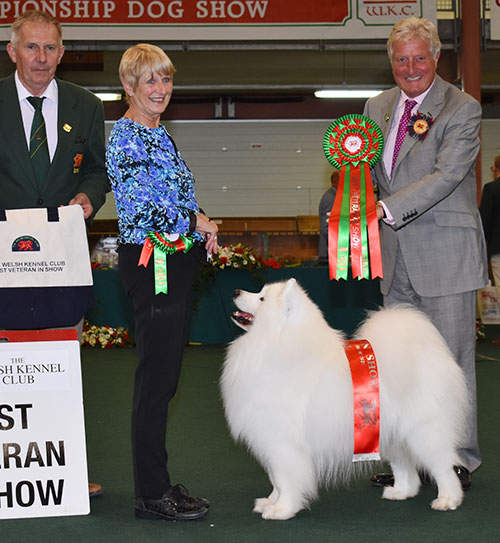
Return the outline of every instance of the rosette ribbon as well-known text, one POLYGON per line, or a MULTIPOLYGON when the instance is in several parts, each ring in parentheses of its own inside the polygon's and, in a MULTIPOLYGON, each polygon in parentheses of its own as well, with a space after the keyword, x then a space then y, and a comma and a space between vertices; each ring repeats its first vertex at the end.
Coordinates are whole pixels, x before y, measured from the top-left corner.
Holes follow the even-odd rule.
POLYGON ((380 460, 379 444, 380 430, 380 404, 378 370, 375 356, 370 343, 366 340, 347 340, 344 345, 345 352, 350 366, 353 389, 354 440, 353 461, 365 461, 380 460))
POLYGON ((328 231, 328 247, 330 279, 347 279, 350 252, 353 278, 364 279, 374 278, 383 276, 378 223, 370 169, 381 157, 383 148, 383 134, 375 122, 363 115, 354 114, 341 117, 331 124, 324 137, 323 147, 327 160, 341 172, 334 204, 330 213, 328 231))
POLYGON ((147 237, 143 245, 138 264, 138 266, 144 266, 146 268, 153 253, 154 263, 155 294, 163 293, 168 294, 167 269, 167 256, 180 251, 187 253, 192 247, 194 243, 191 237, 187 237, 179 234, 169 234, 147 231, 147 237))

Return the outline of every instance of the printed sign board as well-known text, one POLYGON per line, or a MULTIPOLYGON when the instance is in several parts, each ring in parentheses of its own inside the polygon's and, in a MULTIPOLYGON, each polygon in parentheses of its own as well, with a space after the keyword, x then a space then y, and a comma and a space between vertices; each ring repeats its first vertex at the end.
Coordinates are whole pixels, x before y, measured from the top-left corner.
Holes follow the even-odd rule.
POLYGON ((500 40, 500 0, 490 0, 490 38, 493 40, 500 40))
POLYGON ((0 519, 78 515, 88 514, 90 510, 89 500, 80 359, 80 346, 78 340, 58 341, 0 342, 0 519))

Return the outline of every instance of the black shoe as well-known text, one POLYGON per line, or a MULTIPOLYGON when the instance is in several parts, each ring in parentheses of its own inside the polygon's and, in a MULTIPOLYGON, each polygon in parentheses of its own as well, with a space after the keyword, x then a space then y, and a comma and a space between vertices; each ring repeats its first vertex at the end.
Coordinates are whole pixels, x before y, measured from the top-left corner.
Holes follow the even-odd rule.
MULTIPOLYGON (((384 487, 386 486, 394 486, 394 475, 389 471, 388 473, 382 473, 373 475, 370 480, 374 486, 384 487)), ((462 466, 454 466, 454 470, 461 482, 462 488, 465 491, 471 489, 472 477, 468 469, 462 466)), ((429 483, 433 480, 425 473, 420 473, 420 478, 423 483, 429 483)))
POLYGON ((472 476, 469 470, 463 466, 454 466, 454 470, 458 477, 460 481, 463 490, 466 491, 470 489, 472 484, 472 476))
POLYGON ((196 498, 192 498, 186 494, 184 499, 175 500, 173 488, 164 494, 161 498, 155 499, 137 498, 135 506, 135 516, 139 518, 154 520, 194 520, 204 517, 208 510, 207 507, 196 505, 196 498), (187 503, 189 498, 192 503, 187 503))
POLYGON ((185 506, 189 506, 197 508, 206 508, 208 509, 210 505, 207 499, 203 498, 194 497, 189 495, 189 491, 182 484, 178 484, 170 489, 170 495, 174 498, 177 503, 185 506))

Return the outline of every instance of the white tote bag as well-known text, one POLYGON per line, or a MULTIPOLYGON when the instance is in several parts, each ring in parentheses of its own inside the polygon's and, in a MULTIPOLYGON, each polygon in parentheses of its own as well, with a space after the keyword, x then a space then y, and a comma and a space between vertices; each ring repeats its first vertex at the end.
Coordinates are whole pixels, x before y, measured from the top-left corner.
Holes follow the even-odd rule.
POLYGON ((6 210, 4 216, 0 216, 0 288, 16 287, 51 287, 92 285, 92 277, 88 244, 82 206, 73 205, 56 208, 6 210))
POLYGON ((19 330, 75 326, 93 303, 92 276, 87 237, 82 207, 75 205, 56 208, 25 209, 0 211, 0 307, 0 328, 19 330))

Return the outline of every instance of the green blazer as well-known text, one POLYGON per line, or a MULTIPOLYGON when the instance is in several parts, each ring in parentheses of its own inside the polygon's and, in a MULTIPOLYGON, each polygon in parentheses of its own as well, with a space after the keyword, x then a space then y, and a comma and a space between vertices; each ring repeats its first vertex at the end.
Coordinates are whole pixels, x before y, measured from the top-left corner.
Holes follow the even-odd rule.
POLYGON ((32 208, 65 205, 77 194, 81 192, 88 196, 96 213, 105 201, 105 194, 110 190, 105 168, 104 114, 101 102, 94 94, 74 84, 56 79, 59 94, 58 103, 58 144, 44 186, 38 186, 32 171, 15 82, 14 74, 6 78, 0 81, 0 209, 32 208))

